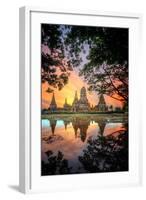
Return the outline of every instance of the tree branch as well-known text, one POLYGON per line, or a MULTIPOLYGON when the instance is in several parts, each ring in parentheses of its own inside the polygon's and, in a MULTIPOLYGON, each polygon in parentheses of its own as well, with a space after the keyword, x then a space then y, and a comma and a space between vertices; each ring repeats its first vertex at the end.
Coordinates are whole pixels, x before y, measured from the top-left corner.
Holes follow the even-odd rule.
POLYGON ((117 92, 117 94, 123 98, 123 99, 127 101, 127 97, 126 99, 124 95, 123 97, 123 95, 117 88, 113 83, 112 79, 111 79, 110 75, 104 67, 104 63, 102 66, 103 66, 103 70, 105 71, 109 78, 110 82, 113 87, 117 92))

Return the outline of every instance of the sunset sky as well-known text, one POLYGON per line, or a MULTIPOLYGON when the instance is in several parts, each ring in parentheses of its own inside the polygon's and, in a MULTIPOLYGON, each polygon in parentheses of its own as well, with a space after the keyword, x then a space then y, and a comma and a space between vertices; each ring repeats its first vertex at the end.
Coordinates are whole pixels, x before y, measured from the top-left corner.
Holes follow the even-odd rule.
MULTIPOLYGON (((77 91, 78 95, 78 99, 80 96, 80 89, 84 86, 87 90, 88 86, 86 82, 82 79, 84 78, 79 77, 77 70, 71 72, 70 75, 68 84, 66 84, 62 90, 54 89, 54 91, 56 102, 58 107, 63 107, 64 102, 66 97, 67 99, 68 104, 72 105, 73 100, 75 95, 75 91, 77 91)), ((52 93, 45 92, 47 91, 48 85, 49 84, 45 83, 43 84, 42 85, 42 108, 48 108, 50 104, 52 97, 52 93)), ((90 106, 94 106, 98 104, 99 99, 98 95, 94 92, 91 92, 87 91, 87 97, 90 104, 90 106)), ((122 106, 120 102, 120 101, 115 100, 105 95, 105 100, 108 106, 109 105, 113 105, 114 107, 119 106, 121 107, 122 106)))
MULTIPOLYGON (((84 81, 82 76, 81 78, 78 74, 78 70, 81 69, 84 64, 88 62, 88 61, 86 58, 89 52, 89 47, 88 45, 84 45, 86 50, 86 53, 82 53, 81 51, 80 56, 82 57, 82 61, 81 65, 76 68, 75 69, 75 70, 70 72, 69 80, 68 84, 65 85, 62 90, 60 90, 52 88, 54 91, 56 102, 58 107, 63 107, 64 101, 65 103, 65 98, 67 98, 67 103, 71 105, 72 105, 73 100, 75 95, 75 91, 77 91, 78 97, 79 99, 80 97, 80 91, 83 86, 87 89, 89 87, 85 81, 84 81)), ((50 104, 52 97, 53 94, 51 93, 46 92, 48 85, 47 83, 42 83, 42 108, 48 108, 50 104)), ((98 93, 92 92, 87 91, 87 97, 90 104, 90 106, 94 106, 98 104, 99 98, 97 94, 98 93)), ((107 106, 112 105, 115 107, 121 107, 122 105, 122 103, 108 96, 104 95, 107 106)), ((50 54, 50 50, 47 45, 42 44, 41 47, 41 51, 45 54, 50 54)))

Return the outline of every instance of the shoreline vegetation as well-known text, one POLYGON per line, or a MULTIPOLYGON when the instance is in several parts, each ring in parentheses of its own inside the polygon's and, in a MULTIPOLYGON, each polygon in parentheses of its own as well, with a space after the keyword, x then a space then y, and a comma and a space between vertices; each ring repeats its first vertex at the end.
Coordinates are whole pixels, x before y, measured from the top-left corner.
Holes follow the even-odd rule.
POLYGON ((51 113, 49 114, 42 114, 41 117, 42 121, 44 119, 54 119, 58 120, 59 119, 63 119, 70 120, 70 118, 80 118, 84 119, 88 118, 92 120, 93 117, 93 121, 95 117, 98 118, 105 120, 108 122, 110 122, 112 119, 112 122, 120 122, 122 121, 127 122, 128 120, 128 113, 51 113))
POLYGON ((41 114, 42 119, 52 115, 52 116, 57 115, 55 116, 60 115, 58 116, 64 115, 62 116, 68 115, 77 116, 81 116, 83 117, 87 115, 89 116, 92 115, 90 116, 94 115, 95 117, 95 115, 99 116, 97 115, 103 116, 101 115, 106 116, 106 115, 109 116, 128 116, 128 113, 126 112, 85 112, 87 113, 81 112, 76 113, 72 112, 51 112, 47 114, 41 114))

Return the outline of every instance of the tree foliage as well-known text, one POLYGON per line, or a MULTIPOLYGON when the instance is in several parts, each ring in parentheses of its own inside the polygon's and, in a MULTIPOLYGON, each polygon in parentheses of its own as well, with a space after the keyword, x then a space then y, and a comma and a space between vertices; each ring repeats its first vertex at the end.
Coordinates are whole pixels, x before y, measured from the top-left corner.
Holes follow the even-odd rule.
POLYGON ((57 155, 53 155, 53 152, 51 151, 47 151, 46 154, 48 158, 48 162, 46 162, 42 161, 42 175, 50 175, 65 174, 69 174, 71 168, 69 168, 68 164, 68 160, 67 160, 63 158, 64 156, 62 152, 58 151, 57 155))
POLYGON ((52 92, 53 88, 57 88, 60 90, 62 89, 64 85, 68 83, 69 71, 73 70, 72 69, 72 66, 70 61, 66 59, 64 52, 64 45, 62 37, 62 31, 59 25, 54 25, 42 24, 41 45, 41 70, 41 77, 42 83, 43 83, 47 82, 50 87, 48 87, 47 92, 52 92))
POLYGON ((47 82, 52 88, 48 88, 47 92, 52 92, 53 88, 63 89, 64 85, 68 83, 70 73, 68 72, 74 69, 72 67, 79 67, 80 71, 80 75, 84 77, 87 82, 89 86, 89 90, 94 91, 105 94, 113 98, 121 101, 127 104, 128 100, 128 29, 124 28, 93 27, 89 26, 78 26, 58 25, 54 25, 42 24, 42 64, 42 83, 47 82), (83 64, 82 68, 79 66, 83 64), (47 49, 47 52, 44 50, 47 49))
POLYGON ((90 173, 101 172, 106 172, 123 171, 127 171, 128 169, 128 136, 127 132, 121 134, 117 137, 111 136, 105 136, 98 135, 97 138, 88 140, 88 144, 87 149, 83 150, 83 155, 79 156, 79 160, 82 164, 86 172, 92 172, 90 173))
POLYGON ((80 61, 80 52, 85 52, 88 47, 89 53, 87 56, 87 64, 86 62, 80 72, 81 77, 82 75, 89 85, 89 90, 97 91, 99 94, 102 93, 111 96, 111 97, 124 102, 128 102, 128 29, 116 28, 91 27, 84 27, 72 26, 71 30, 65 42, 68 47, 68 51, 73 60, 80 61))
POLYGON ((83 75, 85 80, 88 82, 90 91, 95 91, 100 94, 105 94, 115 99, 123 102, 127 102, 128 100, 128 68, 126 64, 122 65, 118 64, 117 65, 113 64, 114 65, 108 65, 105 63, 104 63, 97 68, 95 67, 89 69, 85 68, 88 66, 84 66, 84 67, 80 73, 80 75, 83 75))

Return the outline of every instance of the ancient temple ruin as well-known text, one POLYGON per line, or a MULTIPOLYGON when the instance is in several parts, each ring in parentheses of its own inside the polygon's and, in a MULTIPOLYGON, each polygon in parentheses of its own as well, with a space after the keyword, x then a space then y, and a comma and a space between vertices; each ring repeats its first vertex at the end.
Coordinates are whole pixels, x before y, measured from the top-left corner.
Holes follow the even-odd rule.
POLYGON ((97 106, 95 106, 95 110, 99 111, 100 112, 104 112, 108 111, 108 108, 105 101, 104 96, 102 93, 99 98, 99 102, 97 106))
POLYGON ((67 99, 66 97, 65 100, 64 104, 62 108, 58 108, 56 102, 54 93, 53 93, 51 101, 49 108, 50 111, 53 112, 59 111, 68 112, 95 112, 93 111, 102 112, 106 112, 108 111, 108 107, 105 101, 104 95, 100 93, 99 100, 98 104, 94 107, 92 104, 91 108, 87 97, 86 87, 82 87, 80 91, 80 95, 78 99, 78 95, 76 90, 75 92, 75 95, 73 100, 72 105, 68 104, 67 99))
POLYGON ((49 109, 51 109, 49 110, 53 112, 57 110, 57 106, 54 93, 53 94, 52 99, 50 105, 49 109))
POLYGON ((77 94, 77 90, 75 93, 75 97, 72 104, 72 111, 75 112, 86 112, 90 111, 90 105, 87 98, 86 89, 85 87, 82 87, 80 93, 80 99, 78 100, 77 94))
POLYGON ((72 105, 71 109, 73 112, 77 112, 79 107, 78 103, 78 99, 77 92, 76 90, 75 95, 72 105))
POLYGON ((70 111, 71 110, 71 106, 67 103, 67 98, 65 98, 65 102, 63 106, 63 109, 66 111, 70 111))

